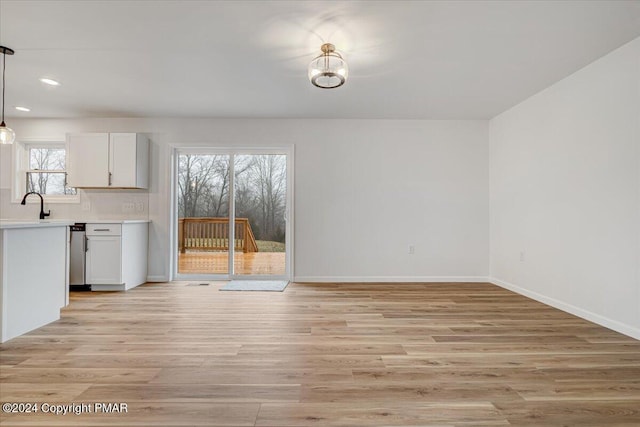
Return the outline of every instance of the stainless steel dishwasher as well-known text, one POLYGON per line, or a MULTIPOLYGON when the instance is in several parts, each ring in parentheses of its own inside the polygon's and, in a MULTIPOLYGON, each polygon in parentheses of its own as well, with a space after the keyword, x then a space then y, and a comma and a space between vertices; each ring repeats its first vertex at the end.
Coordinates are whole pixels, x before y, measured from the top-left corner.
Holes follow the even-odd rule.
POLYGON ((87 245, 86 240, 86 224, 82 223, 77 223, 70 226, 70 253, 69 280, 70 290, 91 290, 90 285, 86 285, 86 261, 85 261, 87 245))

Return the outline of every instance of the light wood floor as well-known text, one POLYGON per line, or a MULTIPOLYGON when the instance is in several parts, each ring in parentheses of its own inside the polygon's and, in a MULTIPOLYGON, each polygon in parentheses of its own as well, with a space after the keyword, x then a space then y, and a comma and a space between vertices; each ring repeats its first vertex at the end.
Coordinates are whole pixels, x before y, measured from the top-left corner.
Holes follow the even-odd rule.
MULTIPOLYGON (((235 273, 243 275, 285 275, 285 252, 258 252, 248 253, 236 252, 234 262, 235 273)), ((184 274, 228 274, 228 253, 224 252, 188 252, 183 254, 179 252, 178 259, 178 272, 184 274)))
POLYGON ((443 426, 640 426, 640 342, 488 284, 292 284, 283 292, 218 292, 221 282, 202 287, 179 283, 145 285, 124 293, 75 293, 61 320, 0 346, 0 402, 126 402, 129 413, 54 416, 49 414, 1 415, 0 425, 83 426, 443 426))

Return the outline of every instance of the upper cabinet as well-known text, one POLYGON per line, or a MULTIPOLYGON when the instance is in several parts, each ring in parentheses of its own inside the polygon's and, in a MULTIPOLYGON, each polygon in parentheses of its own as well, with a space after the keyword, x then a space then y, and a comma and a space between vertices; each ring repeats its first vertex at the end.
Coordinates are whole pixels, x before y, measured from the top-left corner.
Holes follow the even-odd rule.
POLYGON ((122 188, 148 188, 149 162, 149 142, 147 138, 140 134, 128 133, 109 133, 109 162, 110 186, 122 188))
POLYGON ((85 188, 148 188, 149 162, 149 141, 144 135, 135 133, 81 133, 77 134, 67 134, 66 139, 67 165, 67 182, 70 187, 85 188))

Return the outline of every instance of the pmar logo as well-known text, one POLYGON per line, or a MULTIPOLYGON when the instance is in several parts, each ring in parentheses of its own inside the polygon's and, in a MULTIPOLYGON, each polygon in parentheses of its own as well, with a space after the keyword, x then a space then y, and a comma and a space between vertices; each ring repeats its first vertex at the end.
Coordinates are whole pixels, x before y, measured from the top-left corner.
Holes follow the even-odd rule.
POLYGON ((96 413, 128 413, 128 403, 104 403, 98 402, 94 404, 94 409, 96 413))

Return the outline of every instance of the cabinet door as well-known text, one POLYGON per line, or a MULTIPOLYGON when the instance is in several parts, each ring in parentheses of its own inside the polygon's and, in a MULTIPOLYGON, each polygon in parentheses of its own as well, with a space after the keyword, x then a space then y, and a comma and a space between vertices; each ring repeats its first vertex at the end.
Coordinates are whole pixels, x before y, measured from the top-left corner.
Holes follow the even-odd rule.
POLYGON ((107 187, 109 184, 108 165, 109 159, 109 135, 106 133, 88 133, 84 134, 67 134, 66 142, 67 156, 67 179, 69 187, 107 187))
POLYGON ((111 187, 137 187, 136 178, 136 168, 137 154, 136 133, 111 133, 109 136, 110 141, 109 162, 109 170, 111 174, 111 187))
POLYGON ((89 284, 122 284, 121 264, 122 260, 121 243, 121 236, 87 236, 86 269, 86 282, 89 284))

